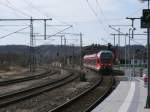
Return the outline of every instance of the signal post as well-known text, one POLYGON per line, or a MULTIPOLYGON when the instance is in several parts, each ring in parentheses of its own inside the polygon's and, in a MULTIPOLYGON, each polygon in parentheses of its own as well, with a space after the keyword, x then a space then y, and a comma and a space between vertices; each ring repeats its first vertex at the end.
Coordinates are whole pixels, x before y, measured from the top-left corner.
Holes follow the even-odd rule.
POLYGON ((148 90, 147 97, 146 108, 150 108, 150 3, 149 5, 150 0, 142 0, 144 1, 148 1, 148 9, 143 9, 143 16, 141 18, 141 28, 147 28, 147 60, 148 58, 147 62, 148 76, 148 90))

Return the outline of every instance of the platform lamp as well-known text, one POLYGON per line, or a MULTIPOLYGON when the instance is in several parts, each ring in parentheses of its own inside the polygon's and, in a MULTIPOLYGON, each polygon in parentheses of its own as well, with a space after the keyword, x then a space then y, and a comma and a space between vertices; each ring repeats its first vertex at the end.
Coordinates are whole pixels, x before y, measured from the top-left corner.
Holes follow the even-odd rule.
POLYGON ((147 28, 147 53, 148 61, 147 65, 148 71, 148 91, 146 104, 146 108, 150 108, 150 67, 149 69, 150 65, 150 0, 140 0, 138 1, 144 2, 148 2, 148 9, 144 9, 143 12, 143 17, 141 19, 141 27, 143 28, 147 28))

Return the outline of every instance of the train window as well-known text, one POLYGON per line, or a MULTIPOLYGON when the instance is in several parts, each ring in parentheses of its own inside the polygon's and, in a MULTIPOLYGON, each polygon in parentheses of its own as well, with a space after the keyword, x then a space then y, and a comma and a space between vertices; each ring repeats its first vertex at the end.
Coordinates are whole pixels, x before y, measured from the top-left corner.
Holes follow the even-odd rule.
POLYGON ((88 59, 84 61, 85 64, 94 65, 96 64, 96 59, 88 59))
POLYGON ((102 59, 108 59, 109 57, 109 59, 113 57, 112 54, 113 53, 102 53, 101 56, 102 59))
POLYGON ((101 56, 101 62, 104 63, 110 63, 112 59, 113 58, 112 53, 102 53, 101 56))

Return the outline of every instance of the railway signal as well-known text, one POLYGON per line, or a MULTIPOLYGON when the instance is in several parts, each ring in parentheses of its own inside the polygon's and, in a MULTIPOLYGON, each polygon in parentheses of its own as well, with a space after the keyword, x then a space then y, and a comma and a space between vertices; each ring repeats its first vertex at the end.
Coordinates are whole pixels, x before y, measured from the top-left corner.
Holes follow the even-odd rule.
POLYGON ((143 12, 143 16, 141 18, 141 28, 150 28, 150 9, 144 9, 143 12))

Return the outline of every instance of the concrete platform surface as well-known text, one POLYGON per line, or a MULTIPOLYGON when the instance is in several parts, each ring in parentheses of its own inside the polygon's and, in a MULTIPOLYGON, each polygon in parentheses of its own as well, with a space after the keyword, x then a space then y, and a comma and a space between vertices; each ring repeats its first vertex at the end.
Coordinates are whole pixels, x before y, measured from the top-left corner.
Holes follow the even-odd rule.
POLYGON ((150 109, 145 109, 147 94, 147 88, 144 84, 143 80, 142 80, 138 78, 133 79, 135 80, 129 81, 121 81, 120 83, 114 91, 99 105, 91 112, 150 112, 150 109))

